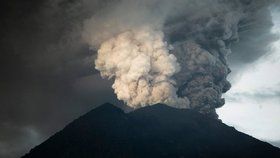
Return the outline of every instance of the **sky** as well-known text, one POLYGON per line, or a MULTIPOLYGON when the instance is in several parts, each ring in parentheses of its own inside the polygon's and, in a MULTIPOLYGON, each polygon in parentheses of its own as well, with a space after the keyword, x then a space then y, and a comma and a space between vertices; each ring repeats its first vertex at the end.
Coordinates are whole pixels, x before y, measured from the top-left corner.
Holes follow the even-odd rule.
MULTIPOLYGON (((20 156, 42 142, 76 118, 105 102, 110 102, 123 108, 123 103, 118 101, 111 86, 113 81, 102 79, 94 66, 95 52, 89 50, 89 46, 80 37, 82 28, 81 24, 110 0, 81 0, 77 1, 67 0, 40 1, 36 0, 23 1, 19 0, 5 0, 1 2, 0 17, 0 93, 0 158, 11 158, 20 156)), ((275 41, 275 34, 280 31, 280 12, 273 8, 273 23, 275 24, 271 31, 271 17, 265 12, 261 12, 256 18, 259 22, 241 34, 239 44, 233 45, 232 53, 229 57, 229 64, 232 70, 230 78, 233 88, 225 94, 226 104, 217 111, 224 123, 234 126, 239 130, 258 138, 280 146, 279 108, 280 92, 280 75, 278 69, 280 65, 280 41, 275 41)))
MULTIPOLYGON (((271 51, 267 54, 254 62, 246 66, 238 76, 232 79, 232 88, 224 96, 226 100, 226 105, 219 109, 218 110, 219 118, 225 123, 234 127, 240 131, 244 132, 257 138, 271 143, 276 146, 280 147, 280 107, 280 70, 279 72, 280 64, 280 40, 271 43, 271 51)), ((280 12, 275 9, 272 14, 274 26, 271 31, 274 33, 280 33, 280 12)))

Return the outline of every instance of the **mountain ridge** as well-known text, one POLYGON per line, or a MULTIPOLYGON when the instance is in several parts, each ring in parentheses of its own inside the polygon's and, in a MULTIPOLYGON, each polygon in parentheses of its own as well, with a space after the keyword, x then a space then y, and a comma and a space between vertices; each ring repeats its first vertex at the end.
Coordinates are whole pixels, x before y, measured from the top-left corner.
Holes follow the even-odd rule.
POLYGON ((43 158, 47 157, 60 158, 66 158, 113 157, 170 157, 196 157, 200 158, 223 157, 257 157, 266 157, 275 158, 280 156, 280 149, 269 144, 258 140, 250 136, 237 131, 232 127, 230 127, 215 119, 210 118, 192 110, 182 109, 176 109, 162 104, 158 104, 138 109, 127 114, 119 108, 109 103, 106 103, 94 109, 70 123, 62 130, 58 132, 47 140, 33 149, 22 158, 31 158, 38 157, 43 158))

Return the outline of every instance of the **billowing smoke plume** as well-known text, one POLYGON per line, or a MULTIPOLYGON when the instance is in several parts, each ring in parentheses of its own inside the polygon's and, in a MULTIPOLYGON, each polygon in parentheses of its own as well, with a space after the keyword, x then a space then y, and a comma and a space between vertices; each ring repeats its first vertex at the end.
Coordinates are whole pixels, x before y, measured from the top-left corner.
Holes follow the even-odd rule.
POLYGON ((239 41, 239 33, 255 25, 258 21, 257 16, 259 12, 268 12, 270 1, 260 0, 253 1, 249 0, 206 0, 202 1, 190 0, 176 0, 172 1, 164 0, 124 0, 116 2, 111 2, 110 7, 105 8, 85 22, 83 36, 85 40, 98 53, 95 62, 95 68, 100 71, 101 76, 114 79, 113 88, 118 98, 134 108, 141 107, 158 103, 163 103, 180 108, 191 108, 196 109, 201 112, 211 114, 216 117, 215 108, 222 106, 225 102, 221 95, 230 89, 230 83, 225 79, 230 72, 227 63, 227 57, 231 52, 230 45, 239 41))
POLYGON ((175 88, 176 82, 171 77, 180 71, 180 67, 174 55, 169 53, 168 45, 163 40, 163 33, 161 32, 152 30, 148 28, 140 28, 142 29, 131 30, 120 34, 102 43, 100 48, 98 51, 98 56, 95 62, 96 67, 101 73, 102 77, 114 77, 115 79, 113 86, 119 100, 124 100, 129 106, 138 107, 160 103, 165 103, 169 105, 187 108, 189 105, 189 101, 185 98, 178 98, 177 93, 176 95, 177 88, 175 88))

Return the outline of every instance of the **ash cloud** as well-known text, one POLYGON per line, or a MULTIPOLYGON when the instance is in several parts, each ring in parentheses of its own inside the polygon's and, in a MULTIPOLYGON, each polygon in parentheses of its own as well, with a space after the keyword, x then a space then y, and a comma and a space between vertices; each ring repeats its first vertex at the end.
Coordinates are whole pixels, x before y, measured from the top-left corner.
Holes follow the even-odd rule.
POLYGON ((112 87, 117 95, 118 99, 123 100, 130 106, 134 108, 159 103, 163 103, 177 107, 182 107, 187 108, 189 105, 189 100, 186 98, 178 98, 176 93, 175 82, 171 77, 172 76, 180 71, 180 67, 174 55, 169 53, 168 45, 163 42, 163 33, 158 31, 151 30, 148 28, 142 28, 125 32, 103 43, 98 51, 98 55, 95 64, 95 68, 100 71, 102 77, 116 78, 112 87))
POLYGON ((108 81, 101 78, 98 71, 94 69, 97 56, 97 51, 102 43, 116 37, 120 34, 129 31, 138 26, 148 26, 151 30, 162 33, 164 37, 161 42, 168 44, 168 55, 174 54, 181 70, 168 77, 168 83, 172 83, 172 91, 176 90, 176 94, 172 92, 173 98, 188 98, 190 102, 189 107, 215 114, 215 107, 223 103, 220 95, 229 85, 223 76, 216 81, 216 77, 225 75, 229 72, 228 67, 219 56, 219 51, 228 52, 228 48, 232 43, 232 53, 227 57, 234 73, 242 70, 243 65, 254 61, 266 53, 270 39, 275 40, 275 36, 270 31, 272 26, 270 12, 267 6, 275 2, 262 0, 248 1, 207 1, 199 1, 191 0, 187 1, 147 0, 142 1, 112 0, 67 0, 43 1, 31 0, 27 1, 15 0, 4 0, 1 4, 0 46, 0 71, 1 75, 0 82, 0 140, 1 150, 0 157, 16 157, 26 152, 33 146, 63 127, 67 123, 95 106, 109 101, 122 107, 110 85, 114 83, 113 79, 108 81), (219 43, 211 42, 208 37, 219 38, 222 30, 229 26, 224 26, 225 13, 235 11, 244 13, 242 20, 237 18, 239 42, 228 40, 219 43), (40 140, 26 144, 24 138, 29 134, 30 129, 34 130, 40 140), (200 107, 199 98, 203 98, 207 104, 200 107), (252 40, 257 38, 261 36, 263 40, 252 40), (198 69, 202 73, 195 73, 198 69))
MULTIPOLYGON (((230 46, 236 44, 234 48, 237 48, 240 40, 239 34, 243 36, 254 27, 264 27, 269 30, 272 25, 271 20, 263 19, 263 17, 269 17, 269 6, 277 1, 250 1, 238 0, 230 1, 226 0, 208 1, 188 1, 176 0, 171 2, 163 0, 141 1, 136 1, 124 0, 117 3, 113 8, 109 7, 85 21, 83 35, 83 37, 93 50, 97 51, 98 55, 96 62, 96 69, 100 70, 102 77, 116 78, 113 87, 119 99, 125 101, 130 107, 137 108, 143 106, 151 105, 155 103, 165 103, 173 107, 177 102, 177 107, 197 109, 200 112, 209 114, 216 117, 215 109, 222 106, 225 102, 221 95, 230 89, 230 84, 227 80, 227 76, 231 71, 228 65, 228 56, 232 51, 230 46), (180 71, 173 73, 165 80, 171 84, 173 88, 160 88, 170 95, 172 102, 166 102, 167 97, 161 94, 153 93, 154 85, 161 82, 161 80, 157 81, 157 75, 150 75, 161 73, 149 68, 132 80, 127 80, 128 72, 133 69, 133 64, 146 62, 153 65, 153 56, 148 56, 145 60, 139 56, 149 53, 153 53, 153 50, 141 50, 132 58, 129 56, 134 53, 131 47, 135 46, 134 42, 128 42, 128 46, 121 47, 119 43, 127 41, 118 38, 123 34, 128 34, 133 30, 139 29, 139 27, 147 27, 158 32, 163 32, 164 38, 160 39, 161 43, 165 42, 173 47, 172 50, 165 49, 166 53, 176 57, 176 62, 169 65, 171 68, 178 63, 180 67, 180 71), (148 97, 139 97, 144 94, 152 97, 161 95, 165 97, 151 101, 148 97), (108 41, 111 41, 110 48, 106 49, 106 56, 104 56, 104 45, 108 45, 108 41), (126 62, 130 62, 130 66, 120 66, 126 62), (143 78, 145 78, 144 89, 141 89, 143 78), (186 100, 180 104, 177 100, 186 100), (120 60, 115 57, 122 56, 120 60)), ((260 52, 265 52, 267 47, 263 46, 262 48, 254 52, 256 57, 262 56, 260 52)), ((157 43, 150 42, 151 47, 157 47, 157 43)), ((255 50, 251 48, 247 61, 250 62, 250 53, 255 50)), ((152 33, 147 31, 148 36, 156 36, 152 33)), ((141 42, 137 43, 137 39, 129 39, 135 40, 138 45, 143 46, 141 42)), ((268 43, 276 39, 271 37, 268 43)), ((253 41, 251 44, 247 44, 247 48, 253 45, 253 41)), ((267 30, 264 29, 262 33, 267 34, 267 30)), ((245 54, 247 52, 239 52, 245 54)))

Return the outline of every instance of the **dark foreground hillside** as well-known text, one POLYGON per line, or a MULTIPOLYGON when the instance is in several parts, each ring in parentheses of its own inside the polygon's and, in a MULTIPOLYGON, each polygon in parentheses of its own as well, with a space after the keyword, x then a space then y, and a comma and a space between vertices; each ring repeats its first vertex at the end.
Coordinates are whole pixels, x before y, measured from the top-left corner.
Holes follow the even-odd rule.
POLYGON ((145 158, 149 157, 153 158, 162 157, 171 158, 175 157, 182 158, 270 158, 280 158, 280 149, 242 133, 214 119, 209 118, 194 111, 177 109, 160 104, 143 108, 127 114, 120 109, 110 104, 104 104, 77 119, 68 125, 61 131, 57 133, 46 141, 33 149, 22 158, 100 158, 104 157, 113 158, 145 158))

